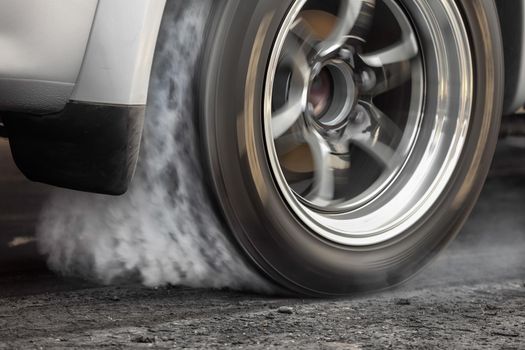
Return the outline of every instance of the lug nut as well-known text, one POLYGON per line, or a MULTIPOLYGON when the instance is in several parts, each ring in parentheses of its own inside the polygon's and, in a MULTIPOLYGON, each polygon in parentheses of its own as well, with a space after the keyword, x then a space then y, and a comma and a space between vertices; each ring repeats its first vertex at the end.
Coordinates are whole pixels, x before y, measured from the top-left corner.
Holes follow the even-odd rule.
POLYGON ((377 79, 375 73, 370 70, 366 70, 361 73, 361 79, 363 88, 366 92, 372 90, 377 83, 377 79))
POLYGON ((339 52, 340 57, 345 60, 353 57, 353 53, 350 49, 346 48, 342 48, 339 52))
POLYGON ((354 53, 352 49, 346 48, 341 48, 339 52, 339 57, 343 60, 349 63, 352 68, 355 68, 354 53))

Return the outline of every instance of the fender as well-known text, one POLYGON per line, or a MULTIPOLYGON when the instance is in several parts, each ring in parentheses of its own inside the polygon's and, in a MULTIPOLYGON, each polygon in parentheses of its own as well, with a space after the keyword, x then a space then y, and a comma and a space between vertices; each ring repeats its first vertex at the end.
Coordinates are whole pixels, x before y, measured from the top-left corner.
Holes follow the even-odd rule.
POLYGON ((24 112, 39 114, 54 113, 63 109, 74 89, 82 64, 96 11, 98 0, 0 0, 0 110, 24 112))

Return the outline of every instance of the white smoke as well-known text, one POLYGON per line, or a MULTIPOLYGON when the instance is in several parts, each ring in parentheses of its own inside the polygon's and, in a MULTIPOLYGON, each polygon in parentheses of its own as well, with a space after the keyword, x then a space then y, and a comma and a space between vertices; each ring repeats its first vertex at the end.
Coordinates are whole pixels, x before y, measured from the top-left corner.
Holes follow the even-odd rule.
POLYGON ((246 266, 228 239, 223 225, 214 210, 209 191, 205 184, 199 157, 198 135, 195 124, 193 90, 195 66, 198 58, 212 0, 168 1, 156 56, 141 156, 137 172, 130 191, 123 197, 110 197, 65 191, 55 193, 44 210, 39 227, 39 245, 43 253, 48 255, 51 268, 67 274, 81 274, 105 283, 138 277, 147 286, 170 284, 196 287, 231 288, 269 291, 269 286, 256 273, 246 266))

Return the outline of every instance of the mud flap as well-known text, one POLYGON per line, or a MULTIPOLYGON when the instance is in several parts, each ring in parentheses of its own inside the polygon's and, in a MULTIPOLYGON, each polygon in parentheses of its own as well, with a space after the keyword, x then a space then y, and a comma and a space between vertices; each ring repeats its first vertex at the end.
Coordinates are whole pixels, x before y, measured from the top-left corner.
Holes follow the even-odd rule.
POLYGON ((69 103, 63 111, 57 114, 41 116, 17 113, 5 113, 3 117, 13 156, 18 167, 29 180, 75 190, 114 195, 120 195, 126 192, 134 174, 138 157, 145 113, 145 106, 121 106, 78 103, 69 103))

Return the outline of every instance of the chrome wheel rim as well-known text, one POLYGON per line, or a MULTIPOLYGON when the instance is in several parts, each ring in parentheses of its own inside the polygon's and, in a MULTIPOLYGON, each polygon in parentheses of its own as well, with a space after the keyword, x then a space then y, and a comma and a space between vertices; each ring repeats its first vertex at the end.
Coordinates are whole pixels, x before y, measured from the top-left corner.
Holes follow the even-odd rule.
POLYGON ((267 153, 276 184, 290 208, 299 219, 320 236, 334 242, 351 246, 362 246, 378 244, 399 236, 428 213, 450 181, 461 154, 468 131, 472 106, 473 72, 468 36, 459 11, 453 1, 338 0, 328 1, 297 0, 293 4, 278 33, 270 59, 264 95, 264 124, 267 153))

